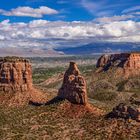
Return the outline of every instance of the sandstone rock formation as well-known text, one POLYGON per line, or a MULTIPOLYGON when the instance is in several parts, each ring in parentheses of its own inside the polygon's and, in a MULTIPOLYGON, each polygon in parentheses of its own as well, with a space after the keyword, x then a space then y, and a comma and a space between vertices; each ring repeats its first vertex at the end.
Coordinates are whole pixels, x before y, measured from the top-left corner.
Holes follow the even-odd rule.
POLYGON ((105 71, 109 70, 111 67, 118 67, 122 69, 122 73, 123 73, 125 77, 140 75, 140 53, 122 53, 118 54, 104 55, 103 55, 98 59, 96 67, 98 68, 98 72, 105 71))
POLYGON ((123 104, 125 103, 120 103, 119 105, 112 109, 114 110, 108 115, 115 118, 133 119, 137 121, 140 121, 140 107, 136 106, 138 107, 130 105, 123 104))
POLYGON ((21 92, 30 90, 31 88, 32 90, 32 73, 31 66, 28 60, 22 59, 24 58, 12 57, 7 57, 3 58, 0 58, 0 91, 7 92, 14 92, 21 91, 21 92))
POLYGON ((0 104, 2 104, 10 106, 19 106, 29 104, 29 102, 33 102, 37 104, 45 104, 47 100, 47 99, 46 95, 33 87, 32 82, 32 71, 30 61, 23 58, 15 57, 2 57, 4 58, 0 58, 0 104))
POLYGON ((78 69, 76 64, 74 62, 70 62, 70 64, 68 70, 65 72, 62 86, 59 91, 58 93, 58 97, 65 99, 66 99, 72 103, 76 104, 80 104, 85 105, 87 104, 87 96, 86 87, 86 83, 84 79, 80 74, 80 73, 79 69, 78 69))

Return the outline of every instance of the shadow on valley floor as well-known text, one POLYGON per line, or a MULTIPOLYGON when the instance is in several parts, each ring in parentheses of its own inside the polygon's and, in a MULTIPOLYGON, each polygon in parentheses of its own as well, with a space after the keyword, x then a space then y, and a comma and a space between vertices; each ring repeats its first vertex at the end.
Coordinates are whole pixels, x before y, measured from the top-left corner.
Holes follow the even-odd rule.
POLYGON ((40 103, 29 100, 31 101, 29 101, 29 105, 35 106, 48 105, 55 104, 60 102, 64 100, 64 99, 61 98, 57 96, 58 97, 55 97, 49 101, 45 103, 40 103))

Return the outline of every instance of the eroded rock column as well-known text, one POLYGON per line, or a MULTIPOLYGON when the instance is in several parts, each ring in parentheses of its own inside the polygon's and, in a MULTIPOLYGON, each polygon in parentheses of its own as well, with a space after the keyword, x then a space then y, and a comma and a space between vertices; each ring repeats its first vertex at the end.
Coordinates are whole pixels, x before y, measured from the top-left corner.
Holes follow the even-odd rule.
POLYGON ((66 99, 72 103, 76 104, 80 104, 85 105, 87 104, 87 98, 86 83, 84 79, 81 75, 79 70, 76 64, 74 63, 76 62, 70 62, 69 68, 67 70, 64 75, 63 83, 61 88, 59 90, 58 96, 61 98, 66 99))

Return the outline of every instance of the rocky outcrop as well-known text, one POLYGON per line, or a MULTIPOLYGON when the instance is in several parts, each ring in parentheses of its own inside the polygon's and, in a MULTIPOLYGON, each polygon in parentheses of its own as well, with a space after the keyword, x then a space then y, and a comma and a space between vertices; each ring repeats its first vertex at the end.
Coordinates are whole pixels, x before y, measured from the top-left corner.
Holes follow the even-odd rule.
POLYGON ((16 57, 3 57, 5 58, 0 58, 0 91, 3 92, 9 93, 10 92, 16 92, 21 91, 19 92, 30 91, 28 90, 32 89, 32 71, 31 66, 29 61, 25 59, 16 57))
POLYGON ((34 103, 35 105, 37 104, 41 105, 46 103, 47 99, 46 95, 37 89, 34 88, 32 84, 32 70, 31 65, 29 61, 23 58, 15 57, 2 57, 4 58, 0 58, 0 105, 13 106, 20 106, 30 104, 30 102, 34 103))
POLYGON ((122 73, 123 73, 125 77, 140 75, 140 53, 122 53, 118 54, 104 55, 102 55, 98 60, 96 66, 98 68, 97 72, 106 71, 113 67, 114 67, 118 68, 117 67, 122 69, 122 73))
POLYGON ((74 62, 70 62, 70 64, 68 70, 65 72, 62 86, 59 91, 58 93, 58 97, 65 99, 66 99, 72 103, 76 104, 80 104, 85 105, 87 104, 87 98, 86 83, 84 79, 80 74, 80 73, 79 69, 78 69, 76 64, 74 62))
POLYGON ((128 53, 123 53, 119 54, 115 54, 107 55, 102 55, 98 60, 96 66, 97 68, 101 67, 105 68, 103 69, 106 70, 108 65, 108 67, 111 66, 112 63, 113 65, 116 61, 117 64, 115 65, 122 66, 123 66, 126 60, 129 58, 130 54, 128 53))
POLYGON ((138 90, 140 89, 140 79, 136 78, 129 78, 129 79, 124 81, 124 83, 120 84, 121 89, 125 91, 129 91, 138 90))
POLYGON ((119 105, 112 109, 114 110, 112 112, 108 114, 108 117, 119 118, 129 119, 133 119, 137 121, 140 121, 140 107, 136 106, 138 107, 130 105, 123 104, 125 103, 120 103, 119 105))

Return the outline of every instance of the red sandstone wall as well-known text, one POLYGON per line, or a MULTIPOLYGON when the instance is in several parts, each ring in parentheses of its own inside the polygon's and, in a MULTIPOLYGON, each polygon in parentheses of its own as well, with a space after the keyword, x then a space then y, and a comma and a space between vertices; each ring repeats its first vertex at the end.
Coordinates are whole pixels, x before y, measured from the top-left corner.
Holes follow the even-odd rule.
POLYGON ((117 63, 117 66, 120 67, 121 67, 125 77, 140 75, 140 53, 123 53, 119 54, 105 55, 104 55, 99 58, 97 62, 97 68, 99 68, 103 70, 103 71, 105 70, 107 66, 112 66, 117 63))
POLYGON ((7 92, 8 91, 10 92, 15 91, 13 92, 18 91, 26 91, 32 88, 32 71, 30 63, 27 61, 21 61, 19 60, 11 62, 9 61, 2 61, 1 59, 0 64, 0 90, 3 91, 7 92))

